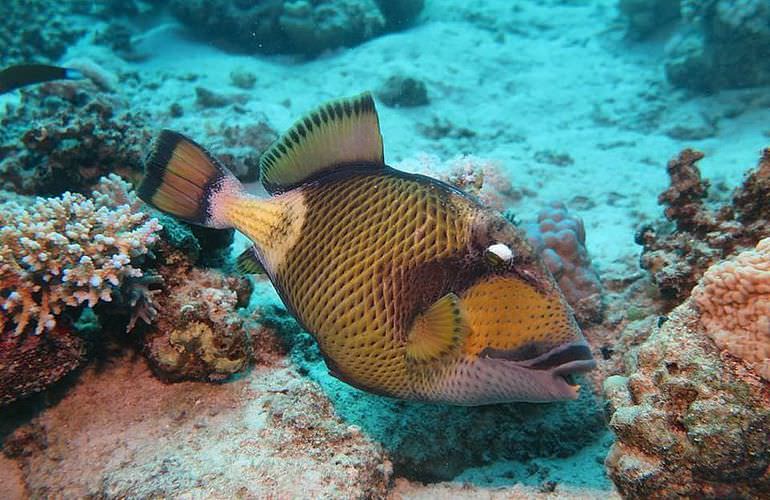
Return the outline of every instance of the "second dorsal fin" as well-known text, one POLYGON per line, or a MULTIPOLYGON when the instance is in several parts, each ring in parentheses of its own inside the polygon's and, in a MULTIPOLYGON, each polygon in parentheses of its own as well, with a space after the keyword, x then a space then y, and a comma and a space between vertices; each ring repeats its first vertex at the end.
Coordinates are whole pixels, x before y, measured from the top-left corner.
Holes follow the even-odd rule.
POLYGON ((373 98, 369 91, 356 96, 328 102, 298 121, 263 154, 260 160, 260 172, 262 182, 267 191, 273 194, 289 190, 320 173, 333 170, 338 167, 359 165, 364 166, 384 165, 383 147, 378 118, 373 98))

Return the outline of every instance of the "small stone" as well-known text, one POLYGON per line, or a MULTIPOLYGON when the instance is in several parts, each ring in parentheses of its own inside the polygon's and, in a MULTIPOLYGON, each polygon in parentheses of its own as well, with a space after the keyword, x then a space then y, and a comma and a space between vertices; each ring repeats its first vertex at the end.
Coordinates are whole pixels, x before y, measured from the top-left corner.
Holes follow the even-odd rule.
POLYGON ((184 112, 183 107, 178 103, 172 103, 169 108, 169 113, 171 117, 178 118, 182 116, 183 116, 184 112))
POLYGON ((229 104, 231 102, 227 97, 200 86, 195 88, 196 98, 196 103, 200 106, 206 108, 214 108, 223 107, 229 104))
POLYGON ((257 78, 255 74, 251 72, 241 68, 236 68, 230 72, 230 80, 231 84, 239 88, 246 90, 252 89, 255 86, 257 78))
POLYGON ((414 107, 428 105, 429 100, 425 83, 414 78, 395 75, 388 78, 383 85, 377 92, 377 96, 386 106, 393 107, 414 107))

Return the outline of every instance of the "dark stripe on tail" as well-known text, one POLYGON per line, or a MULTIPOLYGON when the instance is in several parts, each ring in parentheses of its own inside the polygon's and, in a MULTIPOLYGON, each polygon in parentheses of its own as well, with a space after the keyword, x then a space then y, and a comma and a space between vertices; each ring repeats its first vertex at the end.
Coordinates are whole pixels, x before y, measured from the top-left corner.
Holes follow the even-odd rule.
POLYGON ((188 222, 200 225, 222 227, 212 223, 210 208, 211 195, 221 188, 224 181, 229 179, 237 186, 238 182, 227 169, 207 152, 204 148, 180 133, 164 129, 154 143, 145 161, 145 176, 137 192, 139 197, 152 206, 188 222))

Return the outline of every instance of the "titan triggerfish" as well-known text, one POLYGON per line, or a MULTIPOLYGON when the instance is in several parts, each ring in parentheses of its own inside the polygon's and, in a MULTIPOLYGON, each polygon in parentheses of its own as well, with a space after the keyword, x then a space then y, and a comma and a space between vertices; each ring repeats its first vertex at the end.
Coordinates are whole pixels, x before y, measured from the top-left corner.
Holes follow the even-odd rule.
POLYGON ((145 177, 138 190, 139 196, 152 206, 188 222, 214 228, 236 228, 254 243, 238 259, 239 267, 246 272, 263 272, 268 276, 286 306, 302 326, 315 337, 331 374, 359 389, 396 398, 465 405, 520 401, 541 402, 576 398, 580 389, 570 377, 595 367, 592 353, 555 281, 520 229, 469 195, 439 180, 398 170, 385 164, 378 117, 372 95, 368 93, 328 103, 299 120, 260 157, 261 182, 271 197, 251 196, 224 165, 191 139, 167 129, 160 133, 147 157, 145 177))

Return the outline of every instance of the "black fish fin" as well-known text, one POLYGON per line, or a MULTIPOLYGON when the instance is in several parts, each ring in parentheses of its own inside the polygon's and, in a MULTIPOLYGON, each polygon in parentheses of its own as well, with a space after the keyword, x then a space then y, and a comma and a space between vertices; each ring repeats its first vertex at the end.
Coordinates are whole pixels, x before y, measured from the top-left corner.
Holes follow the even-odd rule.
POLYGON ((415 319, 410 329, 406 351, 407 360, 418 362, 428 362, 440 358, 453 352, 462 342, 468 334, 469 327, 462 312, 459 297, 453 293, 448 293, 435 302, 426 310, 415 319))
POLYGON ((316 109, 298 121, 263 154, 260 160, 261 181, 268 192, 274 194, 286 191, 324 172, 347 166, 384 166, 383 146, 378 117, 373 97, 368 91, 357 96, 329 102, 316 109))
POLYGON ((0 71, 0 94, 8 92, 29 85, 64 79, 81 79, 85 78, 81 72, 75 69, 41 64, 20 64, 8 67, 0 71))
POLYGON ((255 246, 250 246, 237 257, 235 266, 237 271, 243 274, 266 274, 266 271, 257 254, 255 246))

